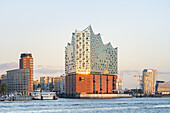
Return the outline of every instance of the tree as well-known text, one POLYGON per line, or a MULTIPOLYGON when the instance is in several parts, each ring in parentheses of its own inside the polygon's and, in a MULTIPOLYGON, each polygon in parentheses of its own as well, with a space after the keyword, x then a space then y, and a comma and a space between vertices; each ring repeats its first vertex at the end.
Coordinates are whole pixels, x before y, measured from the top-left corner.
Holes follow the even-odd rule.
POLYGON ((1 82, 0 87, 0 92, 3 96, 6 92, 7 94, 7 87, 8 87, 6 83, 5 82, 1 82))

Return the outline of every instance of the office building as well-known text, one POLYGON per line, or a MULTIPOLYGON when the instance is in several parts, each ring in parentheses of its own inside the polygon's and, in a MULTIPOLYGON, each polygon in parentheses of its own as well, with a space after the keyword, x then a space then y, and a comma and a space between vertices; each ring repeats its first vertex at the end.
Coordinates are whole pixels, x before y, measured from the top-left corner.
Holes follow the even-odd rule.
POLYGON ((156 81, 156 84, 155 91, 156 89, 155 93, 158 93, 157 90, 158 92, 158 88, 159 84, 164 83, 166 82, 164 81, 156 81))
POLYGON ((30 74, 29 79, 29 92, 32 92, 33 90, 33 61, 32 54, 30 53, 22 53, 20 57, 20 69, 30 68, 29 69, 29 76, 30 74))
POLYGON ((143 72, 142 80, 143 84, 142 86, 143 88, 142 89, 144 94, 149 95, 155 94, 156 88, 156 84, 157 74, 157 70, 151 69, 144 69, 143 72))
POLYGON ((159 81, 157 88, 157 92, 158 94, 169 95, 170 93, 170 81, 166 82, 162 82, 160 83, 159 81))
POLYGON ((91 94, 102 93, 100 94, 114 93, 116 82, 118 69, 117 60, 117 56, 118 48, 113 48, 111 44, 111 43, 104 44, 101 38, 100 32, 99 34, 94 34, 93 30, 92 30, 91 26, 88 26, 87 28, 82 31, 74 30, 76 31, 72 34, 72 38, 71 43, 68 43, 66 48, 65 49, 65 72, 67 76, 66 77, 66 94, 68 95, 81 94, 91 94))
POLYGON ((53 81, 54 77, 44 76, 45 77, 40 77, 40 82, 42 92, 43 91, 53 91, 53 81))
POLYGON ((17 93, 28 94, 33 91, 33 61, 32 54, 30 53, 22 53, 20 57, 21 58, 20 61, 20 66, 19 64, 20 69, 16 69, 7 71, 6 82, 8 86, 8 92, 11 93, 17 93))
POLYGON ((57 92, 58 95, 60 91, 60 84, 61 78, 59 77, 54 77, 53 86, 54 84, 54 91, 57 92))
POLYGON ((56 94, 65 94, 65 86, 66 88, 65 83, 65 79, 66 75, 64 74, 59 77, 54 77, 53 86, 54 84, 54 91, 58 93, 56 94))
POLYGON ((24 68, 26 69, 19 69, 11 70, 7 71, 7 81, 8 89, 8 93, 18 93, 27 94, 25 95, 29 94, 30 90, 29 80, 30 76, 29 68, 24 68))

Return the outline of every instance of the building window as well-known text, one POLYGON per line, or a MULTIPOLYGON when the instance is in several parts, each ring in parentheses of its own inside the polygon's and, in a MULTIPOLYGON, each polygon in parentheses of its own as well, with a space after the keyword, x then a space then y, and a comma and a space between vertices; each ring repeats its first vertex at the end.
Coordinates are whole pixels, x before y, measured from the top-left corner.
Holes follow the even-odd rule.
POLYGON ((82 33, 82 36, 85 37, 85 35, 86 34, 82 33))
POLYGON ((79 81, 84 81, 84 77, 79 77, 79 81))

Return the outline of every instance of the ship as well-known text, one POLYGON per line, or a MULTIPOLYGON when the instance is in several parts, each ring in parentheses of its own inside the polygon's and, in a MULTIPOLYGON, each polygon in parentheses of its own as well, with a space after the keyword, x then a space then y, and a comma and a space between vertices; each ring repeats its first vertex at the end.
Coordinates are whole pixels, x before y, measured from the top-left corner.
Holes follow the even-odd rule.
POLYGON ((32 96, 32 100, 57 100, 58 98, 55 92, 30 92, 30 96, 32 96))

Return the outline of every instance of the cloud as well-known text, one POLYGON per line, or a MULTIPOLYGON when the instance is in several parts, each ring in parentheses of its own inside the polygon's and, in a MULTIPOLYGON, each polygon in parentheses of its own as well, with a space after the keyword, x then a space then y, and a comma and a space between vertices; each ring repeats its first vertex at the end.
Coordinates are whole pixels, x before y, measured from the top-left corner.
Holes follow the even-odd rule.
POLYGON ((64 70, 62 69, 57 69, 56 67, 48 65, 46 66, 40 65, 39 64, 35 70, 35 73, 40 74, 53 74, 60 73, 64 73, 64 70))
POLYGON ((38 65, 37 68, 43 68, 43 65, 38 65))
POLYGON ((58 77, 63 74, 64 74, 64 70, 60 68, 58 68, 54 66, 49 65, 45 66, 41 65, 37 65, 39 66, 36 66, 34 72, 35 72, 34 77, 34 79, 40 79, 40 77, 47 76, 58 77))
POLYGON ((60 73, 64 73, 64 70, 51 69, 45 68, 40 68, 42 69, 37 69, 36 68, 35 73, 44 74, 53 74, 60 73))
POLYGON ((6 63, 0 64, 0 71, 4 71, 11 70, 15 68, 18 68, 18 63, 14 62, 10 62, 12 63, 6 63))
POLYGON ((141 74, 143 72, 140 70, 122 70, 121 72, 124 74, 129 74, 127 75, 136 74, 141 74))
POLYGON ((170 72, 159 72, 158 70, 158 74, 170 74, 170 72))

